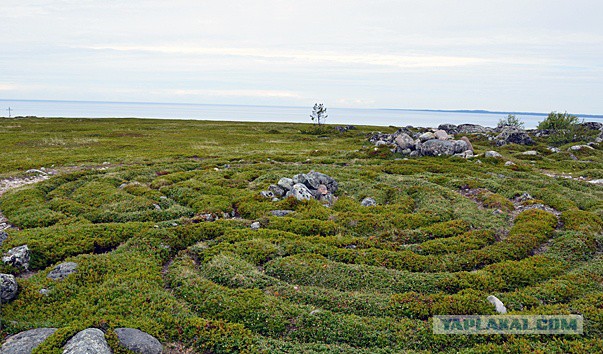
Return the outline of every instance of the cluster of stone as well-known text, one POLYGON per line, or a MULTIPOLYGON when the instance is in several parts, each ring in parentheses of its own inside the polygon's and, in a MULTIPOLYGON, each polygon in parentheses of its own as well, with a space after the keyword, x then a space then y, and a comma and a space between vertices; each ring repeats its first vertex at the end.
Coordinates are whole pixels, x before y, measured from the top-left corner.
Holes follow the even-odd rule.
POLYGON ((299 200, 304 200, 317 199, 325 204, 332 205, 336 198, 334 195, 338 188, 338 183, 331 177, 325 174, 318 172, 312 171, 306 174, 298 174, 291 178, 283 177, 275 184, 270 185, 267 191, 261 191, 261 195, 274 201, 278 201, 282 198, 293 197, 299 200))
POLYGON ((454 155, 466 158, 473 157, 473 148, 467 136, 455 141, 444 129, 438 129, 421 133, 413 133, 407 128, 403 128, 392 134, 377 133, 370 137, 369 141, 376 145, 377 147, 385 145, 389 146, 393 152, 398 153, 412 157, 425 156, 450 156, 454 155))

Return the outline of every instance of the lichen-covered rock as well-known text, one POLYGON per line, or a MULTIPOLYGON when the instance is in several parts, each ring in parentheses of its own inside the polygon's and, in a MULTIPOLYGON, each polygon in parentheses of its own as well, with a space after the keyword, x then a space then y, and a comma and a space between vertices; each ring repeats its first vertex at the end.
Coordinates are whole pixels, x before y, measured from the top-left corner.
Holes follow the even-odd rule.
POLYGON ((260 193, 262 197, 269 199, 271 199, 275 197, 274 193, 273 192, 268 190, 269 191, 263 191, 260 193))
POLYGON ((4 303, 5 302, 10 301, 16 297, 18 290, 18 285, 16 281, 14 276, 10 274, 0 274, 0 297, 4 303))
POLYGON ((457 126, 453 124, 441 124, 438 126, 438 130, 442 130, 446 132, 448 133, 446 134, 453 135, 458 134, 457 126))
POLYGON ((285 190, 281 187, 273 184, 269 186, 269 191, 272 192, 275 197, 281 197, 285 194, 285 190))
POLYGON ((2 259, 3 263, 27 270, 29 265, 30 258, 30 254, 29 249, 27 245, 22 245, 9 250, 2 259))
POLYGON ((486 151, 485 153, 485 157, 496 158, 502 158, 502 155, 499 153, 495 151, 486 151))
POLYGON ((405 133, 401 133, 395 138, 395 142, 398 147, 400 150, 404 150, 409 149, 415 146, 415 142, 414 139, 407 134, 405 133))
POLYGON ((375 206, 377 205, 376 201, 373 198, 367 197, 361 201, 361 205, 366 207, 371 206, 375 206))
POLYGON ((256 221, 257 222, 253 222, 250 226, 250 227, 252 230, 256 230, 260 229, 261 225, 260 223, 256 221))
POLYGON ((145 354, 161 354, 163 349, 162 344, 154 337, 149 334, 134 328, 116 328, 115 332, 118 338, 120 345, 136 353, 145 354))
POLYGON ((273 210, 269 212, 274 216, 281 217, 282 217, 294 212, 293 210, 273 210))
POLYGON ((432 132, 426 132, 422 134, 417 138, 422 142, 425 142, 429 140, 436 139, 436 137, 434 133, 432 132))
POLYGON ((449 140, 450 137, 449 136, 445 130, 443 130, 439 129, 434 132, 435 138, 441 140, 449 140))
POLYGON ((536 156, 540 154, 537 151, 533 150, 529 150, 521 153, 523 154, 521 155, 532 156, 536 156))
POLYGON ((294 197, 298 200, 302 201, 303 200, 309 200, 313 198, 314 196, 313 194, 308 188, 305 184, 300 183, 296 183, 293 187, 292 192, 291 190, 293 197, 294 197))
POLYGON ((8 237, 8 235, 5 231, 1 230, 0 231, 0 247, 8 237))
POLYGON ((106 341, 104 334, 101 330, 94 328, 89 328, 79 332, 68 341, 64 347, 63 354, 111 354, 112 352, 106 341))
POLYGON ((455 149, 453 141, 432 139, 425 142, 421 144, 420 151, 421 155, 428 156, 449 156, 454 154, 455 149))
POLYGON ((497 146, 502 146, 510 143, 524 145, 532 145, 535 143, 530 136, 523 130, 516 127, 507 126, 502 129, 499 135, 494 138, 497 146))
POLYGON ((47 276, 47 278, 54 280, 61 280, 65 278, 69 275, 76 272, 77 264, 73 262, 67 262, 57 265, 47 276))
POLYGON ((0 354, 29 354, 49 337, 56 332, 57 328, 38 328, 26 331, 25 331, 9 337, 5 342, 0 349, 0 354))
POLYGON ((293 179, 284 177, 278 181, 277 185, 284 189, 286 191, 288 191, 292 189, 293 185, 294 184, 293 179))
POLYGON ((459 140, 465 141, 467 144, 467 150, 471 150, 473 152, 475 151, 469 139, 465 136, 464 136, 459 140))
POLYGON ((468 144, 463 140, 454 140, 453 143, 453 152, 456 154, 466 152, 464 151, 470 150, 468 144))
POLYGON ((486 133, 492 129, 488 128, 487 128, 480 125, 472 124, 461 124, 456 127, 457 133, 460 134, 473 134, 486 133))
POLYGON ((305 179, 304 182, 298 182, 302 183, 312 190, 317 190, 320 185, 325 185, 330 193, 335 193, 338 188, 338 183, 331 177, 325 174, 318 172, 312 171, 304 175, 305 179))

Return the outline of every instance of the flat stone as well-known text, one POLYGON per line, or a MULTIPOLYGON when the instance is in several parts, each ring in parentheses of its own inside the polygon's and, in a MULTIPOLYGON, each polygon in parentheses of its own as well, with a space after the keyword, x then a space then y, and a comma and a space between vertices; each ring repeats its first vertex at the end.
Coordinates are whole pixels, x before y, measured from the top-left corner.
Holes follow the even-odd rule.
POLYGON ((112 352, 106 341, 104 334, 101 330, 94 328, 89 328, 79 332, 68 341, 64 347, 63 354, 112 354, 112 352))
POLYGON ((489 151, 485 152, 485 157, 498 158, 502 158, 502 155, 499 153, 495 151, 489 151))
POLYGON ((57 328, 38 328, 26 331, 25 331, 9 337, 5 342, 0 349, 0 354, 29 354, 49 337, 56 332, 57 328))
POLYGON ((140 330, 132 328, 118 328, 114 330, 118 337, 120 345, 136 353, 145 354, 161 354, 163 350, 162 344, 154 337, 140 330))
POLYGON ((67 262, 57 265, 47 276, 47 278, 55 280, 61 280, 68 276, 69 275, 76 272, 77 264, 73 262, 67 262))

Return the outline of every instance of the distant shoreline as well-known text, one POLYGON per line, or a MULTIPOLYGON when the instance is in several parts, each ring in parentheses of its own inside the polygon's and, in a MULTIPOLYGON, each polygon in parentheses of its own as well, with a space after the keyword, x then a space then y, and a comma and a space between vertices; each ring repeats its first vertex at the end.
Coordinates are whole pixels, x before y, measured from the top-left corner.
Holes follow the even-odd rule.
MULTIPOLYGON (((72 103, 95 104, 121 104, 126 105, 130 104, 151 105, 166 105, 189 106, 196 106, 200 105, 207 106, 221 106, 244 107, 264 107, 287 108, 307 108, 303 106, 290 106, 268 105, 236 104, 208 103, 189 103, 167 102, 151 102, 129 101, 105 101, 83 100, 60 100, 38 99, 0 99, 0 102, 23 102, 72 103)), ((338 109, 371 110, 394 111, 417 112, 459 113, 468 114, 506 114, 536 116, 546 116, 551 112, 535 112, 513 111, 494 111, 478 109, 471 110, 463 109, 428 109, 406 108, 349 108, 332 106, 327 108, 338 109)), ((594 118, 603 119, 603 114, 585 114, 568 112, 582 118, 594 118)))

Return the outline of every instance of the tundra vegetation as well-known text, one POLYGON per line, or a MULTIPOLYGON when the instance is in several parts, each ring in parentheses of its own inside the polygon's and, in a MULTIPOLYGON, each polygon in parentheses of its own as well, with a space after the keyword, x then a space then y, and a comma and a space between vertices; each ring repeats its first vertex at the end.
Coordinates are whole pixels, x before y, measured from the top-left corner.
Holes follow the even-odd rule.
POLYGON ((533 146, 510 144, 499 147, 482 135, 467 135, 477 155, 496 148, 504 158, 425 157, 404 159, 386 146, 376 147, 367 141, 370 132, 385 128, 361 126, 343 132, 332 129, 309 135, 305 124, 116 119, 1 119, 0 124, 0 174, 4 179, 25 176, 30 168, 58 171, 46 181, 6 191, 0 199, 0 209, 12 225, 1 251, 27 244, 32 253, 28 272, 3 264, 0 272, 18 275, 19 294, 2 308, 2 337, 33 328, 48 327, 59 328, 34 353, 62 353, 62 347, 76 332, 93 326, 104 331, 115 354, 128 352, 117 344, 116 328, 133 327, 151 334, 168 346, 172 343, 193 353, 358 353, 438 352, 485 353, 530 352, 603 352, 603 186, 592 181, 603 178, 603 150, 601 145, 570 151, 571 142, 553 153, 546 137, 536 138, 533 146), (457 314, 496 314, 487 296, 499 297, 511 314, 582 314, 585 320, 583 336, 433 335, 430 316, 457 314), (337 199, 332 206, 289 198, 273 201, 259 194, 281 178, 312 170, 324 173, 338 180, 337 199), (78 270, 59 281, 47 278, 50 271, 62 262, 76 262, 78 270), (294 210, 283 218, 272 215, 271 210, 294 210), (361 206, 364 197, 374 198, 376 206, 361 206), (539 155, 523 155, 525 150, 536 150, 539 155), (249 227, 259 221, 259 230, 249 227))

